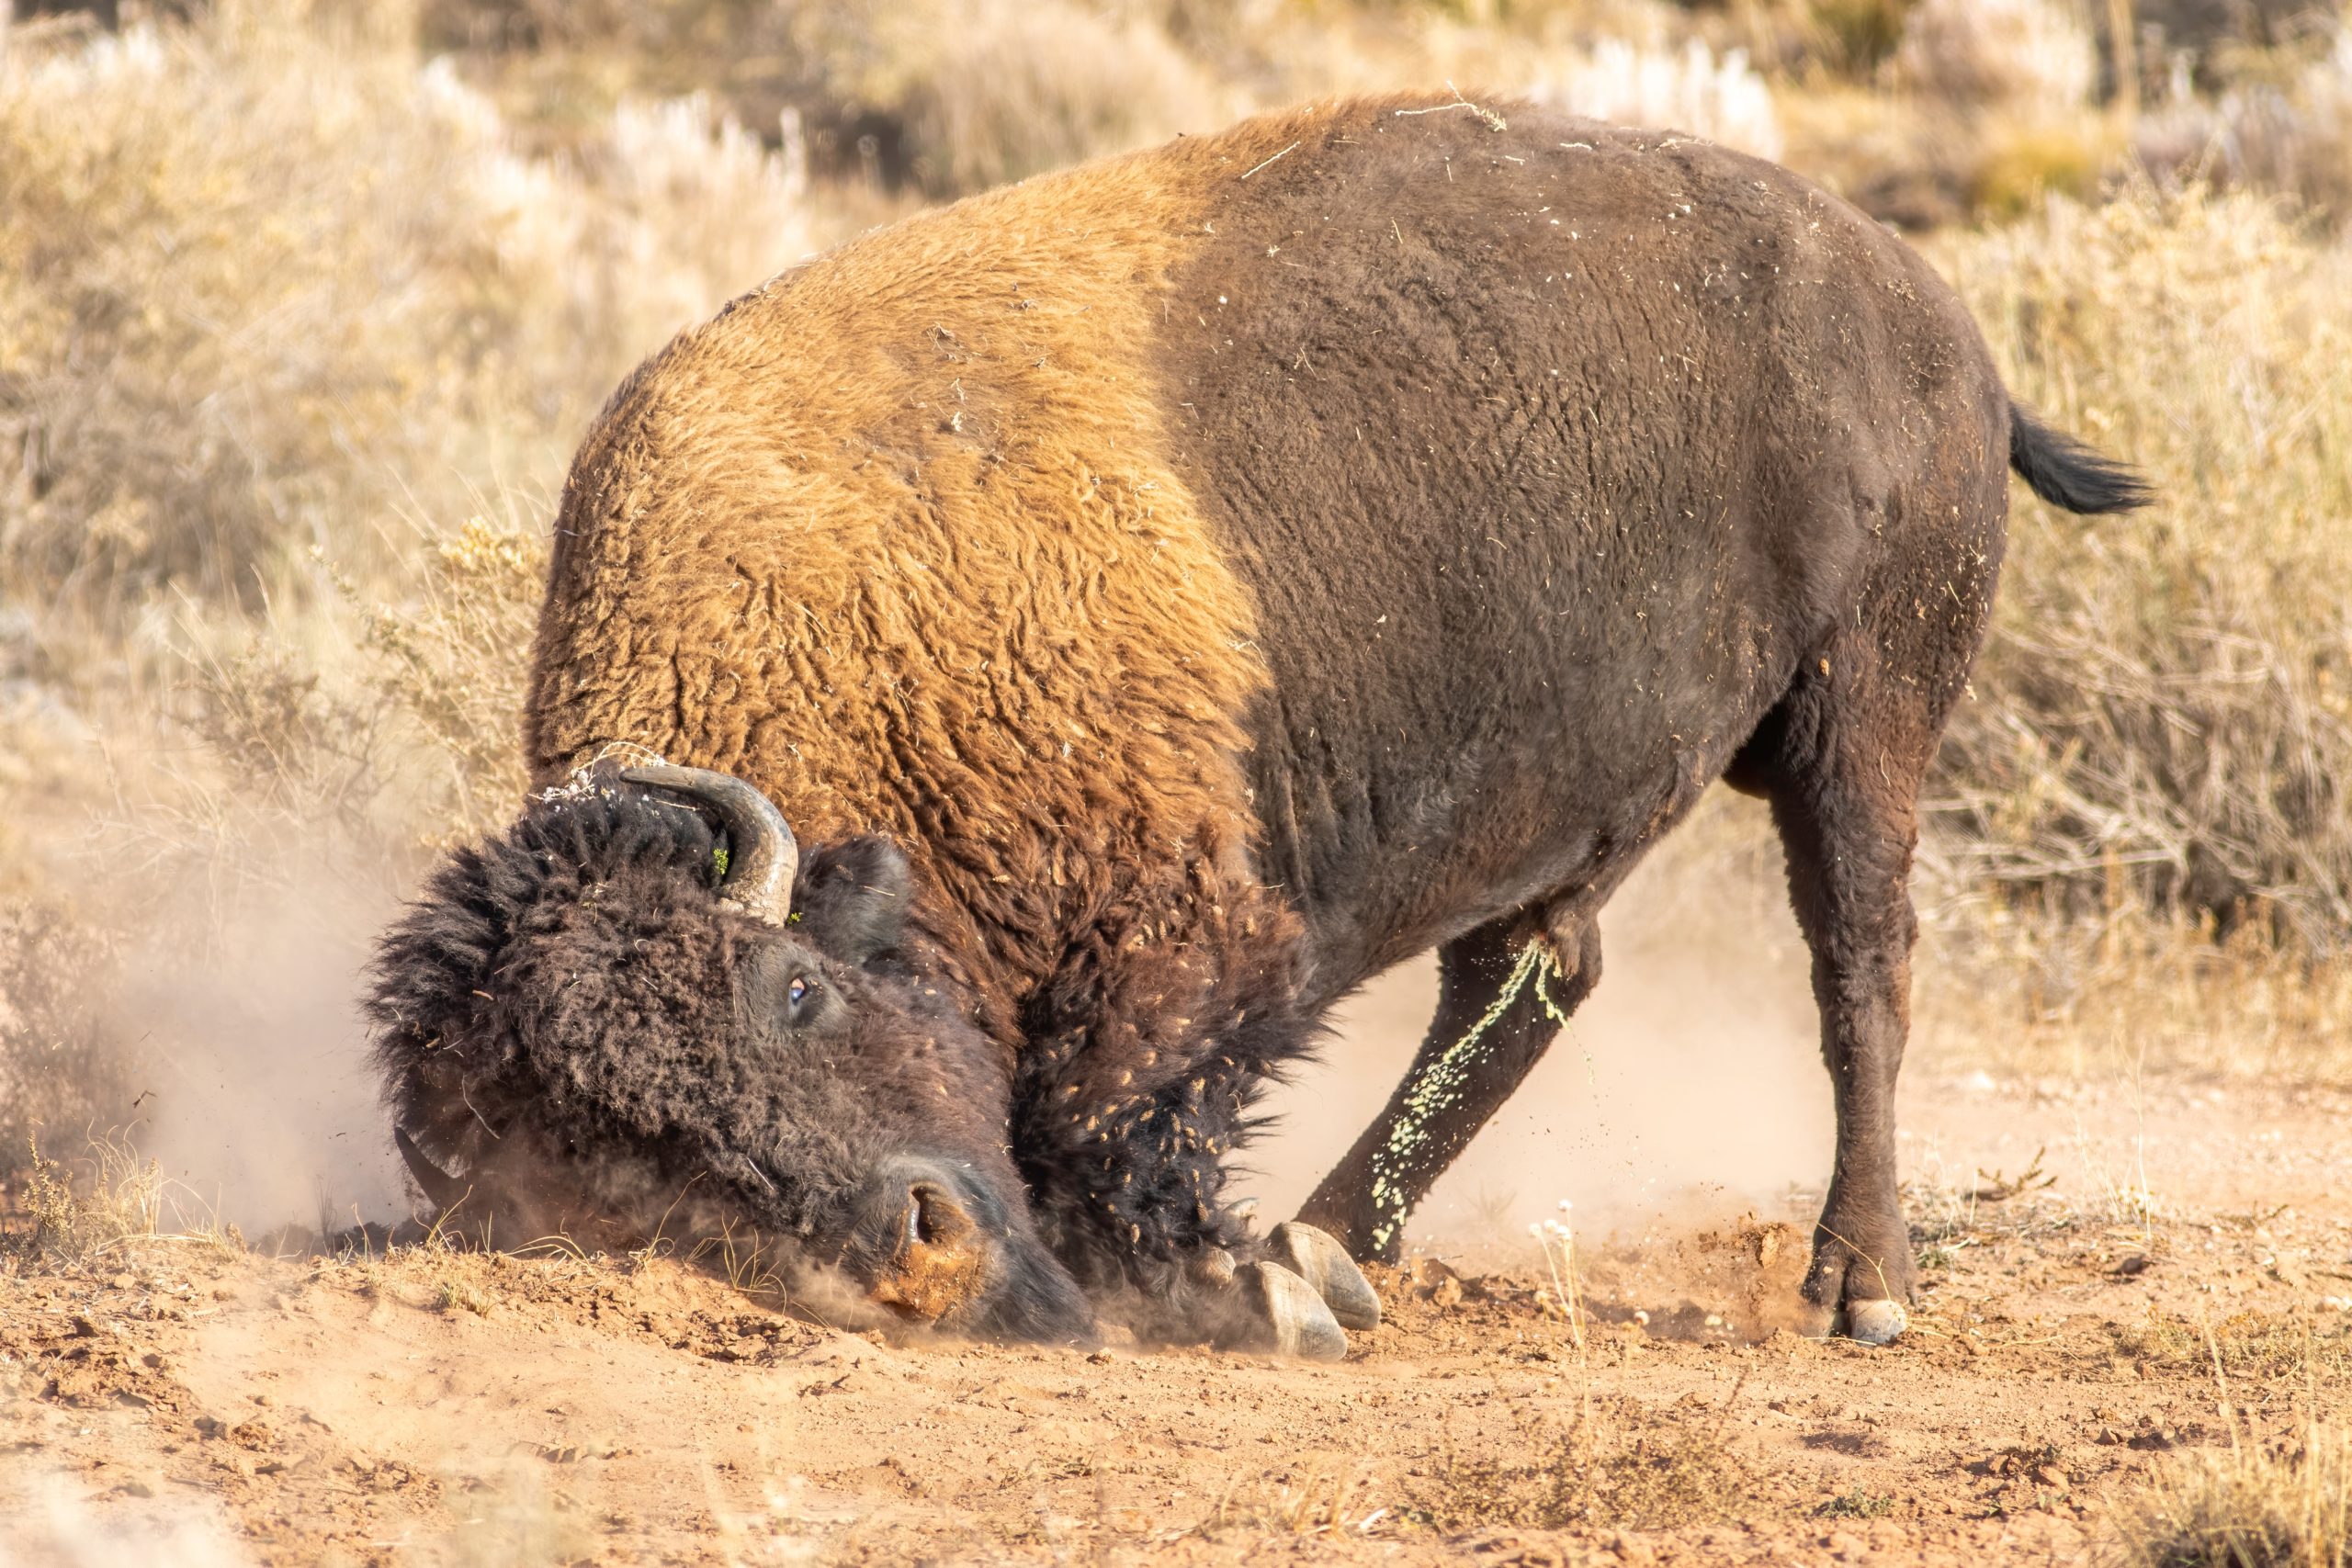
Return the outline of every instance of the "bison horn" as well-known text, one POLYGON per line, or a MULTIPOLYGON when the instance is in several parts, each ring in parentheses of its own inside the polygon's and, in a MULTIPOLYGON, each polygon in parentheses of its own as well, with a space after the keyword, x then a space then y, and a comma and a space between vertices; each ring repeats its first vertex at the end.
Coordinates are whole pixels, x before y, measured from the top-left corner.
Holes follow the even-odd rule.
POLYGON ((728 865, 721 885, 721 897, 772 925, 784 925, 788 918, 798 857, 796 840, 781 812, 761 791, 746 781, 717 771, 664 764, 628 768, 620 776, 641 786, 669 790, 710 808, 719 818, 731 841, 728 865))
POLYGON ((428 1158, 403 1130, 394 1127, 393 1141, 407 1168, 427 1198, 441 1211, 452 1209, 471 1192, 471 1185, 443 1171, 428 1158))

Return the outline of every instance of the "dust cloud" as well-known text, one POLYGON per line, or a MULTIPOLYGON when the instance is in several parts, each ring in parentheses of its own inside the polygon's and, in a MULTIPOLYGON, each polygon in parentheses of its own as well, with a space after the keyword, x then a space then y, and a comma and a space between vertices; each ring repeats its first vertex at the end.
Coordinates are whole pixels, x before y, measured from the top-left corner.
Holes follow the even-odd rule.
MULTIPOLYGON (((1637 1226, 1660 1218, 1775 1205, 1792 1183, 1817 1186, 1829 1173, 1834 1128, 1804 945, 1790 911, 1769 826, 1750 802, 1716 802, 1688 846, 1669 838, 1602 912, 1603 979, 1529 1078, 1433 1190, 1408 1232, 1408 1245, 1437 1250, 1531 1247, 1525 1229, 1571 1200, 1578 1230, 1637 1226)), ((1260 1197, 1266 1221, 1290 1214, 1385 1104, 1418 1047, 1436 1003, 1436 962, 1426 956, 1381 977, 1340 1010, 1320 1062, 1268 1099, 1278 1126, 1245 1154, 1237 1187, 1260 1197)))
POLYGON ((112 1022, 143 1067, 129 1140, 170 1182, 164 1224, 234 1224, 252 1240, 287 1224, 327 1232, 406 1214, 406 1202, 357 1009, 362 972, 374 942, 397 908, 387 891, 340 881, 325 871, 296 868, 244 892, 228 910, 211 905, 203 888, 188 888, 154 913, 145 940, 133 943, 117 982, 112 1022))
POLYGON ((114 1568, 134 1562, 145 1568, 245 1568, 254 1560, 236 1543, 236 1533, 213 1499, 179 1497, 142 1501, 147 1490, 127 1498, 119 1493, 102 1501, 62 1472, 36 1473, 21 1495, 4 1496, 9 1531, 0 1538, 0 1568, 114 1568))
MULTIPOLYGON (((1819 1184, 1828 1171, 1833 1131, 1805 963, 1761 816, 1742 806, 1715 809, 1685 846, 1670 839, 1603 912, 1604 979, 1523 1087, 1434 1190, 1408 1235, 1426 1248, 1525 1247, 1525 1228, 1571 1199, 1579 1231, 1771 1204, 1792 1184, 1819 1184)), ((405 1215, 408 1206, 356 1009, 364 963, 397 905, 389 891, 298 867, 228 913, 198 908, 198 888, 149 922, 157 935, 122 972, 116 1022, 147 1065, 134 1141, 178 1188, 179 1206, 260 1236, 282 1225, 331 1229, 405 1215), (204 956, 191 958, 171 932, 209 928, 204 956)), ((1340 1009, 1321 1060, 1268 1100, 1277 1127, 1244 1154, 1236 1189, 1260 1197, 1267 1220, 1289 1214, 1384 1104, 1419 1043, 1435 1001, 1435 962, 1425 957, 1380 978, 1340 1009)))

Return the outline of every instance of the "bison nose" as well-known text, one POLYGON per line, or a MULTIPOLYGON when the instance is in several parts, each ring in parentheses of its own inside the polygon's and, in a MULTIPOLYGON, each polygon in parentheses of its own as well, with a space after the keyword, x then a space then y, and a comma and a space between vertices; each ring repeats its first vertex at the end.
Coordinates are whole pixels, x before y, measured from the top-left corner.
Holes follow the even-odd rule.
POLYGON ((871 1280, 866 1292, 872 1301, 922 1322, 941 1322, 979 1297, 984 1292, 989 1239, 957 1194, 953 1180, 945 1173, 922 1169, 896 1175, 883 1184, 863 1247, 871 1280))

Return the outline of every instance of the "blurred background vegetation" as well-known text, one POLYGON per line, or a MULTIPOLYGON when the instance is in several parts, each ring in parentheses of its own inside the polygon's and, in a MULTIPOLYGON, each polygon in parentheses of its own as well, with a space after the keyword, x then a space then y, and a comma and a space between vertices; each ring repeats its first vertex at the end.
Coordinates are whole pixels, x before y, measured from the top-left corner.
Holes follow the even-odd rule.
MULTIPOLYGON (((2027 1063, 2086 1050, 2142 1065, 2352 1083, 2352 31, 2319 0, 222 0, 77 6, 17 0, 0 62, 0 1169, 26 1150, 28 1128, 119 1128, 170 1029, 120 1003, 141 967, 224 959, 253 908, 338 898, 373 916, 449 838, 504 820, 521 791, 513 722, 555 487, 584 426, 619 376, 673 333, 797 257, 929 203, 1315 94, 1445 84, 1707 135, 1786 162, 1914 237, 1970 300, 2022 399, 2152 473, 2165 499, 2152 514, 2081 521, 2019 497, 1996 632, 1942 758, 1923 845, 1923 1033, 2027 1063)), ((1778 866, 1749 817, 1721 809, 1676 846, 1692 886, 1770 886, 1778 866)))

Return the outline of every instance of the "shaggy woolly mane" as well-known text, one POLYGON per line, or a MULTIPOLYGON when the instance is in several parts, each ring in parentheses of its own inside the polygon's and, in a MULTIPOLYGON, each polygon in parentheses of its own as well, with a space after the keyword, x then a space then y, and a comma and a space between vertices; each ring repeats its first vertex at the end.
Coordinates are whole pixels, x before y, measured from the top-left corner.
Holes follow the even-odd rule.
MULTIPOLYGON (((603 787, 539 802, 508 833, 454 853, 382 942, 365 1007, 378 1032, 373 1055, 397 1122, 437 1164, 499 1172, 502 1189, 562 1166, 609 1198, 710 1174, 759 1199, 764 1213, 798 1226, 808 1218, 801 1201, 833 1201, 893 1139, 890 1127, 939 1123, 936 1103, 984 1104, 1002 1088, 987 1048, 918 977, 887 958, 897 927, 876 908, 903 900, 904 865, 880 840, 858 840, 806 857, 793 924, 783 931, 762 924, 718 897, 723 839, 693 809, 639 792, 603 787), (779 1034, 760 984, 780 971, 822 976, 831 1011, 816 1042, 779 1034), (784 1152, 805 1181, 785 1193, 762 1168, 784 1152)), ((1001 1134, 947 1119, 949 1146, 995 1145, 1001 1134)))
POLYGON ((396 1121, 435 1158, 472 1164, 535 1091, 535 1064, 527 1062, 509 1010, 548 1005, 513 973, 520 943, 532 934, 546 935, 583 910, 628 910, 629 926, 647 929, 684 913, 707 923, 718 878, 719 836, 695 811, 636 793, 600 789, 537 803, 508 832, 458 850, 435 872, 412 907, 387 935, 371 967, 365 1010, 378 1031, 373 1055, 396 1121))

